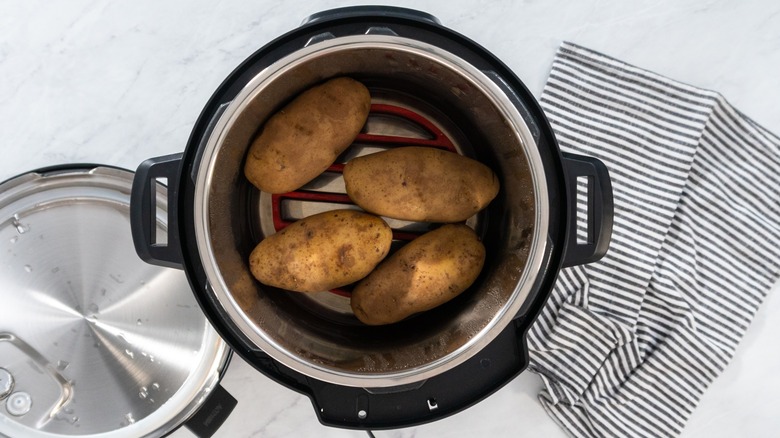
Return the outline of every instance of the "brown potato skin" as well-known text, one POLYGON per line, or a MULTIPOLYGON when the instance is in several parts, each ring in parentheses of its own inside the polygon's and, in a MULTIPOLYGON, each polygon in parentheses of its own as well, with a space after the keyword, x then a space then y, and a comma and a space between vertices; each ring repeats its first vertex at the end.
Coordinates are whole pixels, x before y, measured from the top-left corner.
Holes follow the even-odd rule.
POLYGON ((306 90, 267 121, 259 135, 254 139, 247 155, 244 171, 246 178, 257 188, 268 193, 284 193, 298 189, 325 171, 352 142, 365 124, 370 108, 370 93, 362 83, 348 77, 339 77, 306 90))
POLYGON ((383 325, 400 321, 411 315, 431 309, 452 299, 467 289, 477 278, 485 262, 485 248, 471 228, 462 224, 448 224, 412 240, 382 263, 370 274, 356 285, 351 294, 351 307, 356 317, 362 322, 369 325, 383 325))
POLYGON ((449 151, 425 147, 402 147, 354 158, 346 164, 343 174, 347 193, 352 201, 368 212, 392 218, 413 221, 451 223, 464 221, 486 207, 497 195, 500 184, 494 172, 482 163, 449 151))
POLYGON ((263 284, 299 292, 316 292, 329 290, 353 283, 368 275, 388 254, 392 240, 392 230, 381 218, 355 210, 334 210, 313 215, 292 223, 281 231, 262 240, 251 253, 249 259, 250 270, 255 278, 263 284))

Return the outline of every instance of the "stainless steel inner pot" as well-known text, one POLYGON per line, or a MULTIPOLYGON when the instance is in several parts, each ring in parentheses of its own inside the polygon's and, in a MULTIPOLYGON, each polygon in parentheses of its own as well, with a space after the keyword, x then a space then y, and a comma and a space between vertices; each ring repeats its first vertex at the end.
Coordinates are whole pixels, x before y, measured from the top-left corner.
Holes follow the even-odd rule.
MULTIPOLYGON (((236 329, 251 343, 286 366, 314 378, 341 385, 370 388, 399 386, 420 382, 463 363, 492 341, 513 319, 532 290, 544 256, 550 210, 543 166, 529 128, 500 83, 454 54, 426 43, 389 34, 369 34, 356 36, 325 38, 288 55, 256 75, 224 110, 207 140, 193 174, 196 180, 194 206, 196 243, 212 292, 236 329), (387 103, 408 108, 426 117, 450 137, 459 152, 490 165, 498 175, 503 186, 493 204, 467 222, 482 237, 489 255, 481 276, 469 290, 443 306, 389 326, 369 327, 361 324, 350 312, 348 298, 327 292, 303 294, 263 286, 250 275, 247 261, 250 250, 266 235, 274 231, 268 220, 269 196, 253 188, 243 177, 243 160, 252 139, 268 117, 303 90, 326 79, 346 75, 364 82, 372 92, 372 103, 387 103)), ((303 189, 314 191, 344 191, 341 178, 326 173, 303 189)), ((409 136, 420 135, 398 123, 371 116, 366 130, 406 130, 409 136)), ((284 205, 284 213, 293 219, 310 214, 309 206, 292 202, 284 205)), ((344 160, 377 150, 375 146, 355 144, 340 158, 344 160)), ((426 230, 430 225, 387 221, 396 229, 426 230)))

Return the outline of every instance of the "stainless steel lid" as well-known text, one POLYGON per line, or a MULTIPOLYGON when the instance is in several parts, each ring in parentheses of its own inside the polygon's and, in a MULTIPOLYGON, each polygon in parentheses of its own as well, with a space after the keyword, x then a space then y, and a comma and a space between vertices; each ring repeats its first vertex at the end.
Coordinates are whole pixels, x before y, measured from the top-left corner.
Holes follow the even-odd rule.
MULTIPOLYGON (((128 221, 132 172, 107 167, 96 167, 26 174, 0 184, 0 377, 0 436, 159 436, 175 428, 192 415, 217 383, 230 351, 202 314, 183 272, 142 263, 134 250, 128 221)), ((158 228, 163 236, 166 223, 165 204, 162 191, 158 193, 158 228)))

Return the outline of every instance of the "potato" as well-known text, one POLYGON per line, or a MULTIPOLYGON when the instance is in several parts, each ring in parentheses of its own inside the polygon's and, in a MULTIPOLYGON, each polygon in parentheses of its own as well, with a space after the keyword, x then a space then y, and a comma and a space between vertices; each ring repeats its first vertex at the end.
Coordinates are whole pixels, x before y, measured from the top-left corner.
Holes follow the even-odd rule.
POLYGON ((305 91, 268 120, 252 144, 247 155, 244 171, 246 178, 257 188, 268 193, 282 193, 296 190, 324 172, 353 141, 366 122, 370 107, 370 95, 368 89, 358 81, 345 77, 339 77, 305 91))
POLYGON ((485 248, 471 228, 462 224, 448 224, 422 235, 408 243, 382 263, 370 274, 356 285, 351 294, 351 308, 358 319, 367 325, 378 325, 394 323, 414 314, 428 310, 447 302, 467 289, 476 279, 484 265, 485 257, 485 248))
POLYGON ((426 147, 402 147, 355 158, 346 163, 343 174, 347 193, 352 201, 368 212, 401 220, 450 223, 464 221, 487 206, 498 193, 500 183, 492 170, 480 162, 452 152, 426 147))
POLYGON ((264 284, 298 292, 316 292, 341 287, 359 280, 368 275, 388 253, 392 242, 392 230, 381 218, 355 210, 334 210, 313 215, 292 223, 281 231, 262 240, 250 254, 249 263, 251 272, 256 279, 264 284))

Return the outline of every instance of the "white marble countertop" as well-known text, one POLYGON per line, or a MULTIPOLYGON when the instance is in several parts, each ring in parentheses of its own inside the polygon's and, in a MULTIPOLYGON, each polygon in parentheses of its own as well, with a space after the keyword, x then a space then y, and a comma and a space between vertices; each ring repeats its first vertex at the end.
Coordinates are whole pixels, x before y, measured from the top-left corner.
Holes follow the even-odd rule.
MULTIPOLYGON (((247 56, 272 39, 297 26, 306 15, 322 10, 355 3, 330 0, 290 0, 283 2, 226 0, 106 2, 93 0, 45 1, 0 2, 0 180, 43 166, 77 162, 102 163, 133 169, 146 158, 182 151, 198 114, 216 87, 247 56)), ((508 64, 538 97, 559 42, 567 40, 690 84, 721 92, 732 104, 770 130, 780 133, 780 3, 773 0, 728 1, 692 0, 619 1, 615 0, 545 1, 404 0, 387 4, 418 8, 438 16, 444 24, 477 41, 508 64)), ((776 341, 780 335, 780 289, 776 286, 761 308, 731 365, 706 393, 683 434, 687 437, 776 436, 780 426, 780 350, 776 341)), ((239 401, 237 409, 218 432, 217 437, 359 437, 366 433, 320 426, 308 399, 267 379, 236 357, 222 383, 239 401)), ((565 436, 544 412, 535 397, 541 385, 537 376, 525 373, 485 401, 444 420, 412 428, 375 432, 378 437, 565 436)), ((193 436, 183 428, 174 433, 175 438, 193 436)))

